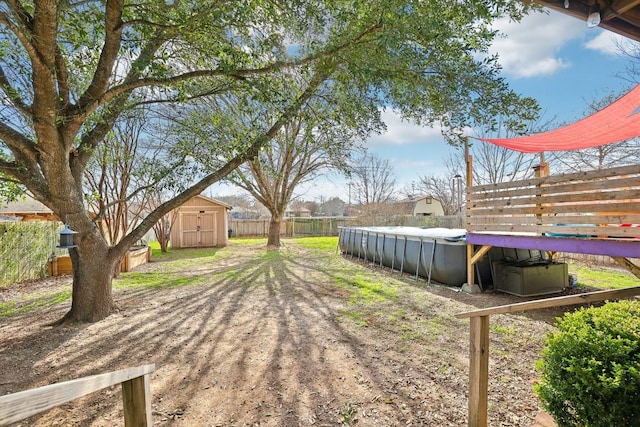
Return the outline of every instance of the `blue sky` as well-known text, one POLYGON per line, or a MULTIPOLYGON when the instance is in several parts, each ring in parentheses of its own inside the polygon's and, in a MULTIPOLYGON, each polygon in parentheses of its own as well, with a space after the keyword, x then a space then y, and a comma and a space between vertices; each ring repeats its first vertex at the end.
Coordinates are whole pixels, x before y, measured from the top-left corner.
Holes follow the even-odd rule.
MULTIPOLYGON (((554 119, 558 122, 572 122, 582 117, 587 108, 587 103, 632 86, 631 82, 620 77, 632 60, 620 53, 615 44, 631 42, 613 33, 599 28, 587 28, 585 22, 556 12, 528 15, 521 23, 511 23, 506 20, 498 22, 497 27, 505 35, 494 43, 493 52, 498 53, 504 76, 515 91, 523 95, 535 98, 541 106, 543 114, 542 123, 554 119)), ((383 114, 388 130, 385 134, 373 137, 365 143, 369 151, 389 160, 394 168, 399 187, 406 188, 421 175, 443 172, 442 161, 453 149, 443 142, 439 129, 416 126, 403 121, 392 112, 388 111, 383 114)), ((311 200, 337 195, 347 200, 346 178, 334 176, 317 180, 299 191, 302 198, 311 200)), ((219 195, 235 192, 219 188, 219 195)))

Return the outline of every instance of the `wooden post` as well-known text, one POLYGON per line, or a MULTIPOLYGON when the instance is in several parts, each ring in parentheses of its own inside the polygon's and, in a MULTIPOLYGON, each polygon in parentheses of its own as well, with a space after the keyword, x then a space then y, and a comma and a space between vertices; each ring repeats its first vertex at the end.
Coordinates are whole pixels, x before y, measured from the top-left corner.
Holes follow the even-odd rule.
POLYGON ((471 427, 487 427, 488 399, 488 377, 489 355, 489 316, 470 317, 470 353, 469 386, 468 425, 471 427))
MULTIPOLYGON (((466 227, 468 232, 468 219, 471 213, 471 202, 469 194, 469 189, 473 186, 472 165, 472 157, 469 152, 468 138, 465 142, 466 175, 466 180, 465 203, 467 221, 466 227)), ((467 244, 467 249, 466 253, 467 257, 467 282, 470 287, 475 284, 475 273, 474 264, 472 260, 474 253, 474 244, 467 244)))
POLYGON ((475 282, 475 274, 474 265, 472 261, 474 254, 474 244, 467 244, 466 258, 467 260, 467 281, 468 285, 472 286, 475 282))
MULTIPOLYGON (((536 178, 541 178, 549 176, 549 164, 544 161, 544 157, 542 152, 542 159, 540 164, 534 167, 534 174, 536 178)), ((537 189, 536 196, 541 198, 542 194, 541 184, 536 184, 537 189)), ((542 214, 536 214, 536 225, 542 225, 542 214)), ((541 208, 543 204, 536 204, 536 208, 541 208)))
POLYGON ((148 427, 153 426, 151 406, 150 375, 148 374, 126 381, 122 383, 122 392, 124 411, 125 427, 148 427))
POLYGON ((498 314, 515 313, 546 308, 588 303, 627 298, 640 295, 640 286, 628 288, 593 292, 581 294, 530 301, 470 311, 456 315, 457 319, 470 318, 470 357, 469 380, 468 426, 473 427, 487 427, 488 401, 489 334, 489 316, 498 314))
POLYGON ((122 382, 125 418, 131 421, 125 421, 125 426, 136 426, 147 427, 152 425, 151 412, 150 375, 155 369, 155 365, 151 364, 133 368, 85 377, 65 382, 53 384, 33 389, 6 395, 0 396, 0 427, 16 422, 97 391, 118 384, 122 382))

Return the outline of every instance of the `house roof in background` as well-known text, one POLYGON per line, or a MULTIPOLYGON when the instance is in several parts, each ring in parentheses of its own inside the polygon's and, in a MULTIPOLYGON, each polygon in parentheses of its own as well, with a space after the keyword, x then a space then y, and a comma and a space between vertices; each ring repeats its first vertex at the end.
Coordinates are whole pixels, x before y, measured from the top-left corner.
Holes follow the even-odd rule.
POLYGON ((29 196, 26 196, 24 199, 0 205, 0 215, 4 217, 8 216, 21 218, 24 220, 42 219, 47 220, 58 220, 58 217, 45 205, 29 196))

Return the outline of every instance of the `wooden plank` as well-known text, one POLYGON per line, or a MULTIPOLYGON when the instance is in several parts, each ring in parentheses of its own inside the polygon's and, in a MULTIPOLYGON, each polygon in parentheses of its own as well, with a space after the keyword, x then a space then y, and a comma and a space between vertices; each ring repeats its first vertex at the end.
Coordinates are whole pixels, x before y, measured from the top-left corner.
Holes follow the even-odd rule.
MULTIPOLYGON (((546 214, 540 217, 542 224, 608 224, 612 225, 621 224, 640 224, 640 215, 622 215, 618 216, 614 215, 554 215, 546 214)), ((535 215, 525 216, 521 215, 515 216, 510 216, 502 214, 498 216, 474 215, 469 223, 474 224, 521 224, 534 223, 537 218, 535 215)))
POLYGON ((618 264, 626 269, 640 279, 640 267, 638 266, 628 259, 623 257, 612 257, 618 264))
POLYGON ((550 206, 509 207, 497 208, 480 208, 471 206, 471 218, 476 215, 509 215, 530 214, 539 215, 560 213, 561 214, 573 214, 582 213, 589 214, 597 212, 605 212, 609 215, 616 213, 623 215, 627 215, 640 212, 640 202, 620 203, 603 202, 601 203, 567 204, 569 205, 558 204, 550 206))
POLYGON ((555 235, 555 237, 585 237, 608 238, 633 238, 640 237, 640 228, 634 227, 606 226, 577 226, 520 224, 492 224, 488 225, 476 224, 470 224, 467 231, 474 232, 503 232, 512 233, 527 232, 540 235, 547 234, 555 235))
POLYGON ((125 427, 149 427, 153 425, 151 406, 150 375, 148 374, 141 377, 138 377, 122 383, 122 391, 124 414, 125 427))
POLYGON ((524 187, 542 185, 565 184, 569 182, 577 183, 586 181, 609 178, 614 178, 627 175, 636 176, 640 174, 640 168, 638 165, 620 166, 619 167, 564 174, 553 175, 541 178, 534 178, 500 183, 471 186, 468 187, 470 192, 486 191, 490 191, 498 189, 513 187, 524 187))
POLYGON ((489 246, 485 245, 486 246, 482 246, 472 257, 470 261, 472 263, 470 264, 475 264, 488 252, 489 252, 492 247, 493 246, 489 246))
POLYGON ((474 245, 470 244, 467 244, 466 247, 467 270, 467 283, 472 286, 475 282, 475 270, 474 265, 472 261, 474 253, 474 245))
POLYGON ((572 194, 567 193, 563 194, 544 194, 532 196, 500 199, 490 199, 472 200, 470 205, 475 208, 496 207, 515 207, 532 205, 537 204, 566 204, 587 205, 593 202, 597 204, 604 204, 613 201, 623 204, 640 203, 640 190, 624 190, 614 189, 612 190, 602 190, 596 193, 590 193, 584 192, 572 194))
POLYGON ((476 318, 480 319, 492 315, 499 314, 514 313, 547 308, 604 301, 625 298, 629 298, 640 294, 640 286, 612 290, 596 291, 582 294, 549 298, 488 308, 470 311, 457 314, 456 317, 460 319, 467 318, 476 318))
POLYGON ((639 190, 639 177, 625 178, 589 181, 574 183, 569 183, 563 182, 556 185, 545 185, 513 186, 509 186, 499 189, 494 189, 483 191, 477 191, 471 190, 467 193, 473 200, 501 199, 505 198, 533 196, 542 189, 543 194, 568 194, 584 192, 589 192, 594 193, 606 189, 618 191, 631 190, 639 190))
POLYGON ((640 258, 640 239, 589 239, 539 236, 533 235, 519 235, 505 234, 468 232, 466 238, 467 242, 476 245, 491 245, 499 247, 530 249, 571 253, 577 253, 612 256, 618 256, 628 258, 640 258))
POLYGON ((500 199, 492 199, 484 198, 470 203, 474 207, 502 206, 516 206, 536 204, 545 204, 590 202, 615 201, 623 203, 631 203, 640 201, 640 190, 616 189, 607 188, 596 192, 587 192, 556 194, 544 193, 540 196, 532 195, 534 196, 500 199))
MULTIPOLYGON (((625 191, 617 189, 610 191, 609 189, 591 193, 562 194, 558 195, 542 194, 541 196, 511 199, 505 201, 495 202, 493 206, 515 206, 537 204, 589 204, 594 202, 599 203, 614 201, 620 203, 627 204, 640 202, 640 190, 625 191)), ((477 207, 492 206, 492 204, 483 201, 473 204, 477 207)))
POLYGON ((468 417, 469 427, 487 427, 488 401, 488 377, 489 355, 489 316, 470 317, 470 352, 469 385, 468 417))
POLYGON ((121 383, 150 373, 155 370, 155 365, 151 364, 118 371, 85 377, 61 383, 53 384, 0 397, 0 426, 24 419, 107 387, 121 383))

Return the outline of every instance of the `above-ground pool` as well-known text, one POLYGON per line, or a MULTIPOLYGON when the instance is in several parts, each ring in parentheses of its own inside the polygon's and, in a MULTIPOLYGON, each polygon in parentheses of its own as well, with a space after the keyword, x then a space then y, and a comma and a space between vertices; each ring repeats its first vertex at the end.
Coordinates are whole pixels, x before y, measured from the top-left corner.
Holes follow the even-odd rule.
MULTIPOLYGON (((467 282, 466 243, 466 230, 461 229, 407 227, 395 226, 391 227, 339 227, 339 247, 342 253, 356 257, 405 273, 425 278, 429 284, 433 281, 450 286, 461 286, 467 282)), ((493 283, 491 269, 492 263, 504 261, 513 262, 525 262, 542 257, 540 252, 523 249, 513 249, 493 247, 482 260, 475 264, 476 278, 475 282, 484 287, 493 283)))

